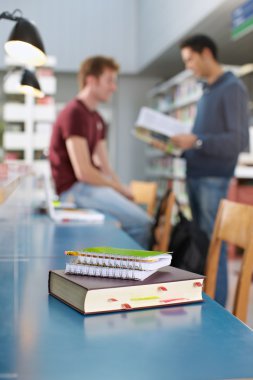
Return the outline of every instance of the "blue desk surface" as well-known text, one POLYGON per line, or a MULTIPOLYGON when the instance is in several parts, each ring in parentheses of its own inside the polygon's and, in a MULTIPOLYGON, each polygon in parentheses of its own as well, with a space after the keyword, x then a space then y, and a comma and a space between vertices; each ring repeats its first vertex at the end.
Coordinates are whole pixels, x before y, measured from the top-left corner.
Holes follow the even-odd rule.
MULTIPOLYGON (((128 236, 111 225, 97 227, 55 226, 45 217, 32 216, 29 209, 29 217, 22 222, 17 216, 27 212, 27 208, 16 204, 16 211, 12 213, 10 206, 4 217, 0 217, 0 240, 1 244, 0 271, 1 286, 0 291, 0 379, 42 380, 117 379, 148 379, 197 380, 242 378, 253 377, 253 332, 215 302, 205 296, 205 303, 137 311, 114 313, 85 317, 59 301, 48 295, 47 288, 48 269, 64 268, 65 262, 63 252, 66 247, 75 247, 87 245, 110 244, 121 247, 138 247, 128 236), (11 230, 7 213, 12 217, 15 213, 13 236, 8 234, 11 230)), ((16 202, 18 198, 11 196, 8 201, 16 202)))

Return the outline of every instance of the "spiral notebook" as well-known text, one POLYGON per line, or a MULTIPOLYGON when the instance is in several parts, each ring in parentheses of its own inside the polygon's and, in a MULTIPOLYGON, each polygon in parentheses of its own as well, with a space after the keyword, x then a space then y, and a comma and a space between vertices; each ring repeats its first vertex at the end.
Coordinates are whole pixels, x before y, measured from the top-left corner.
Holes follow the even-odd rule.
POLYGON ((64 251, 69 260, 66 264, 66 273, 102 277, 143 280, 151 275, 161 268, 170 265, 171 261, 171 254, 154 251, 124 249, 109 247, 95 247, 77 251, 64 251))

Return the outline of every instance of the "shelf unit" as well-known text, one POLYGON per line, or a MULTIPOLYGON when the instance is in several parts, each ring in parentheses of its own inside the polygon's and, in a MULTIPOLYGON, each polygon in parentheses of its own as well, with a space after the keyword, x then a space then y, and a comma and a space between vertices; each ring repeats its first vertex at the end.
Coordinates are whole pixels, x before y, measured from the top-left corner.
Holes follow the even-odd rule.
MULTIPOLYGON (((172 116, 188 124, 192 124, 196 113, 196 104, 202 93, 202 88, 200 82, 199 84, 188 69, 151 89, 148 93, 149 105, 153 108, 159 111, 172 116)), ((147 164, 146 169, 146 178, 149 180, 156 180, 158 183, 158 196, 162 196, 168 186, 172 187, 181 205, 187 205, 188 201, 185 189, 185 160, 179 157, 174 157, 163 153, 154 148, 147 146, 145 151, 147 164)))
POLYGON ((36 99, 31 95, 23 95, 19 93, 19 85, 22 73, 22 68, 20 68, 16 62, 7 58, 6 61, 9 71, 5 78, 3 88, 6 100, 3 109, 3 118, 5 125, 5 129, 3 137, 3 146, 5 153, 5 160, 23 162, 31 166, 37 174, 48 169, 48 163, 46 159, 51 133, 52 125, 56 116, 56 109, 53 96, 56 94, 56 79, 53 72, 53 68, 56 61, 54 57, 49 57, 45 65, 36 69, 36 75, 40 84, 41 88, 45 95, 43 99, 36 99))

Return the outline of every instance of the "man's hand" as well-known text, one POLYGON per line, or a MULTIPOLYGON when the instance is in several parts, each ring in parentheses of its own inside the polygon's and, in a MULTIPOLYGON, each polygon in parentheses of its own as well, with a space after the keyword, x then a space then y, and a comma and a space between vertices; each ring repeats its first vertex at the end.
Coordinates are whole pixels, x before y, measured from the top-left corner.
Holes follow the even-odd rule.
POLYGON ((127 198, 132 201, 134 201, 134 198, 132 193, 128 187, 127 186, 121 185, 121 189, 120 190, 121 194, 127 198))
POLYGON ((179 134, 172 137, 171 136, 171 141, 174 145, 174 146, 183 150, 185 150, 193 148, 197 140, 197 136, 194 134, 179 134))
POLYGON ((152 146, 157 149, 161 150, 165 152, 167 152, 167 145, 169 145, 161 141, 155 140, 154 139, 151 143, 152 146))

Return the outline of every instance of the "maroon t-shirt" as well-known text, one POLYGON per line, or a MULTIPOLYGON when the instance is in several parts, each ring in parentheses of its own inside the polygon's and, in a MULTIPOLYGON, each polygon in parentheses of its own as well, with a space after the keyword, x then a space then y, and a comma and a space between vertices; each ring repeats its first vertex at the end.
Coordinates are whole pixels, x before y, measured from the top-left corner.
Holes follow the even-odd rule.
POLYGON ((57 193, 59 194, 68 189, 77 181, 67 150, 65 141, 71 136, 80 136, 86 139, 90 153, 91 159, 97 143, 106 137, 106 127, 104 122, 100 115, 95 111, 91 111, 85 106, 83 102, 77 99, 72 99, 60 113, 54 124, 50 143, 49 156, 52 173, 56 188, 57 193))

